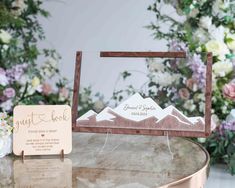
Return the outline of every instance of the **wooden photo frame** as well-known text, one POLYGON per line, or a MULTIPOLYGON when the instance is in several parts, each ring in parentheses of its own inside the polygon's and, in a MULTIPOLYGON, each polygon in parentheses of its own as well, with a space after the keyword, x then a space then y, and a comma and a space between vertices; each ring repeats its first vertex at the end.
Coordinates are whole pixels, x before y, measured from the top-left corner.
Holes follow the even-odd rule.
MULTIPOLYGON (((75 132, 83 132, 102 133, 125 134, 130 134, 151 135, 162 136, 167 135, 172 136, 195 137, 208 137, 211 132, 211 109, 212 87, 212 52, 207 53, 206 76, 205 99, 205 118, 204 122, 205 122, 203 130, 198 131, 178 130, 161 129, 161 130, 155 128, 149 129, 150 128, 141 127, 141 122, 138 128, 134 127, 125 127, 127 128, 116 126, 118 127, 111 126, 107 123, 103 126, 91 125, 87 126, 83 126, 77 123, 78 113, 79 97, 80 79, 81 73, 82 55, 82 51, 78 51, 76 54, 76 62, 74 80, 73 100, 72 111, 72 130, 75 132)), ((103 52, 100 52, 100 57, 103 58, 112 58, 110 57, 117 58, 186 58, 186 52, 120 52, 107 51, 103 52)), ((122 120, 118 122, 123 122, 122 120)))

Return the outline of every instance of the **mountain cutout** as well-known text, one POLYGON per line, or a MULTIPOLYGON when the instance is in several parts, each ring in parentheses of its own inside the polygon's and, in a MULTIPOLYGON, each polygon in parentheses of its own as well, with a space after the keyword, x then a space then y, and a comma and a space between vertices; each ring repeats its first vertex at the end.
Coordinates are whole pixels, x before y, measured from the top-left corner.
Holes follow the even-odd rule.
POLYGON ((109 107, 105 108, 98 114, 92 110, 90 110, 86 113, 77 119, 77 124, 80 126, 89 126, 93 127, 96 126, 103 127, 110 126, 108 127, 131 128, 143 128, 165 130, 190 131, 204 131, 205 127, 205 123, 203 117, 187 117, 175 107, 171 105, 163 109, 154 101, 150 98, 143 98, 138 92, 113 109, 109 107))

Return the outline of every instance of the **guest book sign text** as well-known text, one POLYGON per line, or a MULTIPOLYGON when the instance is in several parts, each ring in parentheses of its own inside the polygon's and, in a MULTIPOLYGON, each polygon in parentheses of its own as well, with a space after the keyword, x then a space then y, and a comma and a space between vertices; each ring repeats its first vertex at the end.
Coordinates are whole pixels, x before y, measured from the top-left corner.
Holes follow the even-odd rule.
POLYGON ((29 105, 27 106, 16 106, 14 109, 14 117, 13 124, 14 122, 13 141, 13 151, 15 155, 21 155, 22 151, 24 151, 24 155, 45 155, 60 154, 63 149, 65 154, 71 153, 72 147, 71 114, 71 108, 66 105, 29 105))

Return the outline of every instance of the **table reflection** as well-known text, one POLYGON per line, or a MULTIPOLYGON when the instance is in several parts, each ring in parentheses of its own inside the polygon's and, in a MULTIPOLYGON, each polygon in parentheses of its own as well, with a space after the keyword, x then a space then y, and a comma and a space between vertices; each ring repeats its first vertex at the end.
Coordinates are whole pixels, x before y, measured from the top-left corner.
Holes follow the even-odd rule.
POLYGON ((9 157, 5 157, 0 159, 0 186, 1 188, 3 187, 7 187, 9 188, 13 187, 13 180, 12 176, 13 172, 13 162, 11 158, 9 157))
POLYGON ((28 159, 23 161, 19 160, 14 161, 13 167, 14 175, 14 180, 15 186, 16 188, 21 187, 31 187, 35 188, 44 187, 50 188, 55 187, 60 188, 58 187, 68 188, 72 187, 72 163, 70 159, 64 159, 63 161, 59 159, 28 159))

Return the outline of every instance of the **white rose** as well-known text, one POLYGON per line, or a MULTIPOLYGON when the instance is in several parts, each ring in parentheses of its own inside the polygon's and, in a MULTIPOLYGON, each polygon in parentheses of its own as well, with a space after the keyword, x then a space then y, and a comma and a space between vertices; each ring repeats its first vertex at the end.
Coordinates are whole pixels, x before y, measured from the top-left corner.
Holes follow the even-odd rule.
POLYGON ((235 50, 235 34, 228 34, 226 38, 227 42, 226 42, 229 49, 233 50, 234 52, 235 50))
POLYGON ((212 18, 208 16, 205 16, 201 17, 199 22, 199 26, 205 29, 209 29, 211 27, 212 23, 212 18))
POLYGON ((0 30, 0 39, 3 43, 8 44, 10 41, 12 37, 11 36, 9 33, 3 30, 0 30))
POLYGON ((228 61, 224 61, 226 62, 217 62, 214 64, 212 66, 213 74, 214 72, 215 76, 219 77, 223 77, 227 74, 231 72, 233 70, 233 66, 232 62, 228 61))
POLYGON ((218 41, 223 42, 225 37, 225 34, 227 31, 222 25, 218 27, 214 25, 213 25, 209 28, 208 32, 210 33, 210 37, 213 41, 214 40, 218 41))
POLYGON ((225 59, 225 55, 230 53, 229 50, 224 42, 222 42, 215 40, 211 40, 209 41, 208 41, 205 45, 207 52, 212 52, 214 56, 219 56, 217 57, 221 60, 224 60, 225 59))

